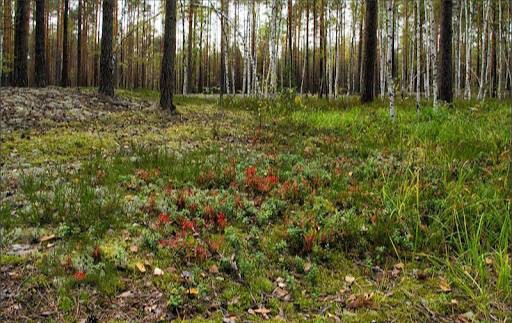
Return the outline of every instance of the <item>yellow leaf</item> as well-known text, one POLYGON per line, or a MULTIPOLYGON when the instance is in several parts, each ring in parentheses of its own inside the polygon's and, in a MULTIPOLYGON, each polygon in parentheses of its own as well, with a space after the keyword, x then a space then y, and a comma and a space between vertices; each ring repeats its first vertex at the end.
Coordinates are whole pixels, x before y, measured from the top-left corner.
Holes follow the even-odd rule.
POLYGON ((446 292, 450 292, 452 290, 449 283, 446 279, 442 278, 441 277, 439 284, 439 288, 440 286, 441 291, 446 292))
POLYGON ((197 288, 189 288, 187 292, 188 295, 192 296, 196 296, 200 293, 199 292, 197 288))
POLYGON ((345 282, 349 283, 347 284, 351 284, 355 281, 355 277, 354 277, 350 275, 346 275, 345 278, 345 282))
POLYGON ((141 262, 138 262, 135 264, 137 268, 141 273, 145 273, 146 271, 145 265, 141 262))

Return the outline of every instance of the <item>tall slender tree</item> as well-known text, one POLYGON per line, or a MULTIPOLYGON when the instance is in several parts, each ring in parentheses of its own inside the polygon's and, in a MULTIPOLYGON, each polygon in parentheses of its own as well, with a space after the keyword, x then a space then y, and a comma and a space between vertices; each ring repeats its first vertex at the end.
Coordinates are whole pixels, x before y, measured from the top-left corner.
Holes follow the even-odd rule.
POLYGON ((63 30, 63 40, 62 63, 62 69, 61 82, 61 86, 66 87, 70 85, 69 74, 69 40, 68 42, 69 32, 68 30, 69 26, 69 0, 64 0, 64 7, 63 30))
POLYGON ((112 51, 113 35, 113 0, 103 0, 103 17, 102 24, 101 47, 99 92, 104 95, 110 96, 114 96, 113 73, 113 55, 112 51))
POLYGON ((46 0, 36 0, 36 24, 35 47, 35 82, 36 86, 40 87, 44 87, 47 83, 46 70, 46 54, 45 41, 46 37, 45 16, 45 4, 46 0))
POLYGON ((375 67, 377 44, 377 31, 378 7, 377 0, 366 0, 366 12, 364 34, 364 61, 362 67, 363 86, 361 96, 361 102, 364 103, 372 102, 374 99, 375 67))
POLYGON ((389 100, 390 100, 389 107, 389 112, 391 120, 395 120, 396 116, 395 105, 395 84, 392 67, 393 47, 394 46, 393 41, 392 29, 394 18, 393 19, 394 11, 394 0, 387 0, 387 12, 386 17, 388 45, 387 52, 388 52, 386 65, 387 65, 388 90, 389 100))
POLYGON ((78 11, 77 16, 78 20, 77 29, 77 57, 76 84, 78 88, 81 84, 81 80, 82 62, 82 17, 83 9, 82 0, 78 0, 78 11))
POLYGON ((29 5, 30 5, 29 1, 23 0, 17 0, 16 6, 15 25, 15 49, 14 72, 14 85, 20 87, 28 87, 28 46, 29 24, 29 5))
POLYGON ((1 85, 6 86, 11 85, 12 81, 13 57, 12 45, 13 37, 12 8, 12 0, 3 0, 4 7, 3 8, 3 48, 2 47, 3 61, 2 59, 3 66, 0 66, 2 70, 1 85))
POLYGON ((439 99, 450 104, 453 100, 452 68, 452 14, 453 4, 452 0, 441 0, 441 19, 440 23, 441 27, 440 32, 439 61, 439 71, 443 71, 438 75, 439 99))
POLYGON ((177 109, 173 103, 173 95, 175 87, 174 85, 175 79, 175 68, 176 42, 176 0, 165 0, 165 16, 164 39, 164 49, 161 66, 160 87, 160 107, 173 112, 177 109))

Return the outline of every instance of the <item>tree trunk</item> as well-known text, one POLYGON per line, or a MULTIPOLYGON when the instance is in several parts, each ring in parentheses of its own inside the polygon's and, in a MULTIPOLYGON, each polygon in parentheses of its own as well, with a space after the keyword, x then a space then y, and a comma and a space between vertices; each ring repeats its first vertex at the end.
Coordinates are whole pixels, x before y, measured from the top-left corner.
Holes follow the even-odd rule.
POLYGON ((176 1, 172 0, 166 0, 165 5, 165 17, 164 40, 164 49, 161 66, 160 89, 160 107, 174 112, 176 108, 173 103, 174 83, 174 79, 175 71, 174 67, 175 63, 176 47, 176 1))
POLYGON ((78 88, 81 84, 81 80, 82 62, 81 56, 82 54, 82 12, 83 8, 82 4, 82 0, 78 0, 78 12, 77 39, 77 61, 76 80, 76 84, 78 88))
POLYGON ((103 15, 102 26, 101 47, 100 70, 100 79, 99 92, 104 95, 110 96, 114 96, 113 75, 113 55, 112 51, 113 35, 113 0, 103 0, 103 15))
POLYGON ((434 108, 437 108, 438 86, 438 81, 437 79, 438 75, 437 52, 436 44, 435 40, 436 32, 436 25, 434 17, 435 17, 433 7, 433 0, 426 0, 427 2, 428 11, 430 18, 429 42, 430 52, 430 60, 432 64, 432 74, 433 92, 432 90, 433 98, 433 102, 434 108))
POLYGON ((69 34, 68 30, 69 24, 68 18, 69 14, 69 0, 64 0, 64 7, 63 30, 63 42, 62 63, 61 86, 66 87, 70 85, 69 76, 69 51, 68 46, 69 48, 69 43, 68 38, 69 34))
POLYGON ((466 24, 465 28, 466 28, 465 34, 466 34, 466 44, 465 71, 465 92, 464 94, 465 98, 469 100, 471 96, 471 85, 470 81, 471 69, 471 22, 472 4, 472 0, 465 0, 465 6, 466 24))
POLYGON ((377 11, 378 11, 377 0, 366 0, 366 13, 364 35, 364 41, 365 49, 363 67, 363 85, 361 99, 363 103, 373 102, 374 98, 374 82, 376 51, 377 18, 378 20, 377 11))
POLYGON ((12 50, 13 33, 12 12, 12 5, 11 0, 3 0, 4 4, 3 21, 4 25, 3 36, 3 46, 2 50, 3 56, 3 68, 1 65, 0 67, 3 71, 1 81, 2 86, 7 86, 11 85, 13 80, 12 77, 14 54, 12 50))
POLYGON ((392 68, 393 46, 393 42, 392 27, 394 19, 393 17, 394 13, 394 0, 387 0, 387 16, 386 14, 387 22, 387 32, 388 44, 387 52, 388 50, 387 61, 387 69, 388 89, 388 93, 390 102, 389 109, 390 118, 394 121, 396 117, 395 106, 395 86, 392 68))
POLYGON ((46 37, 45 32, 45 0, 36 0, 36 24, 35 47, 35 82, 36 86, 41 87, 45 87, 47 83, 46 72, 46 60, 45 41, 46 37))
POLYGON ((453 100, 452 70, 452 59, 451 55, 452 49, 452 10, 453 4, 451 0, 441 0, 441 20, 440 24, 441 28, 440 33, 439 62, 440 71, 438 84, 439 86, 439 99, 450 104, 453 100))
POLYGON ((484 25, 482 33, 483 35, 481 55, 479 55, 481 60, 479 87, 478 98, 480 101, 485 96, 485 92, 486 80, 485 81, 486 73, 486 67, 489 63, 485 61, 487 57, 486 52, 486 43, 488 42, 487 38, 488 24, 490 4, 488 0, 483 3, 484 9, 484 25))
MULTIPOLYGON (((416 5, 416 62, 416 109, 418 112, 420 108, 421 90, 421 43, 420 39, 421 25, 421 12, 420 7, 421 3, 419 2, 422 0, 417 0, 416 5)), ((444 1, 446 0, 441 0, 444 1)))
POLYGON ((320 57, 319 61, 320 75, 320 91, 319 96, 322 97, 325 95, 327 96, 327 88, 326 65, 327 56, 326 47, 326 35, 325 28, 326 30, 325 21, 325 0, 320 0, 320 19, 319 24, 320 24, 319 28, 320 36, 320 57))
POLYGON ((226 91, 226 41, 225 37, 226 31, 226 20, 225 16, 226 8, 226 0, 221 0, 221 18, 220 16, 221 24, 221 42, 220 65, 220 70, 219 74, 220 86, 220 97, 222 98, 226 91))
POLYGON ((20 87, 28 87, 28 46, 29 24, 29 2, 24 0, 17 0, 15 23, 15 49, 14 72, 14 85, 20 87))

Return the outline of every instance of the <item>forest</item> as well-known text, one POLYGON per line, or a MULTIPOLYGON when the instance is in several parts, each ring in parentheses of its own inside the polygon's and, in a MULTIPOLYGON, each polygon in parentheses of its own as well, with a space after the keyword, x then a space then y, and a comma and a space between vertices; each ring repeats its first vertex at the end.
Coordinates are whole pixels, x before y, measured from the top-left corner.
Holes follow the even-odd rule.
POLYGON ((272 321, 357 322, 508 322, 512 317, 512 6, 511 0, 0 0, 0 321, 100 322, 179 321, 206 322, 272 321))

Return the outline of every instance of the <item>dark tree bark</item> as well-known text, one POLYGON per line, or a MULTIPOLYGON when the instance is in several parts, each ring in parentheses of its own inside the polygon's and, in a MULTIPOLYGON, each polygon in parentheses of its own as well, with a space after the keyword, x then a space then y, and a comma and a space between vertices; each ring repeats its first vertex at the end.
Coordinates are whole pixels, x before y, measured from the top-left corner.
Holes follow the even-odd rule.
POLYGON ((176 108, 173 103, 173 96, 175 84, 175 66, 176 44, 176 0, 166 0, 165 15, 164 46, 161 68, 160 87, 160 107, 174 112, 176 108))
POLYGON ((28 87, 28 45, 29 23, 29 2, 24 0, 17 0, 15 23, 15 49, 14 72, 14 80, 15 86, 22 87, 28 87))
POLYGON ((113 55, 112 51, 113 37, 113 0, 103 0, 103 16, 102 25, 101 48, 99 93, 109 96, 114 96, 113 75, 113 55))
POLYGON ((364 59, 362 67, 363 86, 361 96, 361 102, 364 103, 372 102, 374 99, 374 83, 377 42, 377 21, 378 17, 377 15, 378 9, 377 0, 366 0, 366 12, 364 34, 364 59))
POLYGON ((3 20, 4 25, 3 36, 3 70, 1 82, 2 86, 8 86, 12 84, 12 69, 13 65, 12 38, 13 33, 12 30, 12 7, 11 0, 3 0, 4 5, 3 20))
POLYGON ((82 10, 83 12, 82 4, 82 0, 78 0, 78 12, 77 39, 77 62, 76 83, 77 87, 81 86, 81 81, 82 61, 81 57, 82 53, 82 10))
POLYGON ((46 70, 46 54, 45 41, 46 37, 45 22, 45 4, 46 0, 36 0, 36 24, 35 47, 35 82, 36 86, 41 87, 45 87, 47 83, 46 70))
POLYGON ((452 13, 453 5, 452 0, 441 0, 441 20, 439 52, 439 70, 440 72, 438 76, 439 94, 439 99, 448 103, 452 103, 453 99, 452 68, 452 59, 451 55, 452 47, 452 13))
POLYGON ((68 30, 69 24, 68 18, 69 14, 69 0, 65 0, 64 7, 63 30, 63 42, 62 63, 62 67, 61 86, 66 87, 70 85, 69 76, 69 44, 68 40, 69 32, 68 30))

